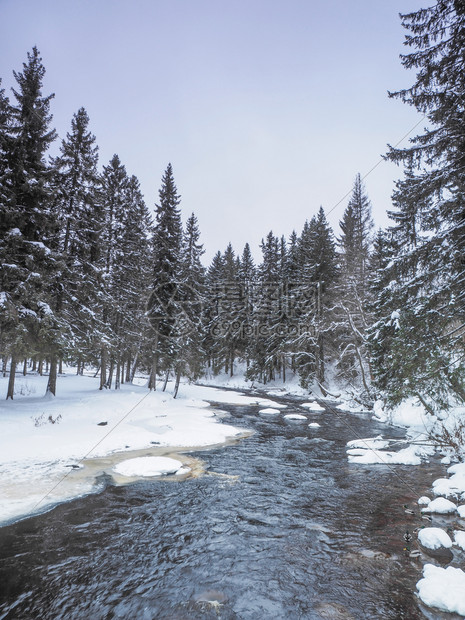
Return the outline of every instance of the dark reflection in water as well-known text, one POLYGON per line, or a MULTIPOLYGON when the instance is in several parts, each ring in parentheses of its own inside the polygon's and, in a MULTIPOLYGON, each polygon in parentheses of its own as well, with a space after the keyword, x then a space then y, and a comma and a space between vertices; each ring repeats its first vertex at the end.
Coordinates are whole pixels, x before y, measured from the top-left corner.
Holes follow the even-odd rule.
MULTIPOLYGON (((334 413, 307 414, 308 421, 319 420, 321 429, 308 429, 308 422, 285 422, 280 416, 259 417, 258 407, 220 406, 234 415, 228 422, 257 431, 236 445, 201 453, 211 472, 220 473, 182 482, 143 482, 124 487, 109 486, 101 493, 64 504, 47 513, 0 529, 0 618, 127 619, 304 619, 425 618, 413 593, 422 568, 403 555, 403 532, 413 524, 402 507, 428 491, 432 476, 443 471, 433 465, 410 467, 396 466, 395 473, 386 466, 357 466, 348 464, 344 447, 348 440, 388 432, 362 416, 346 416, 355 433, 334 413)), ((297 410, 293 399, 278 399, 291 406, 283 413, 297 410)))

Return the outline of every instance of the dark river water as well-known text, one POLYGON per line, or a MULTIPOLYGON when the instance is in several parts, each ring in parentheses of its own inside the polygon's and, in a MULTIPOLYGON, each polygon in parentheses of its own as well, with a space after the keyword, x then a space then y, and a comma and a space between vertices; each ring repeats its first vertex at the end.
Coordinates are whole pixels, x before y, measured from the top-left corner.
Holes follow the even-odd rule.
POLYGON ((251 619, 409 619, 443 617, 421 608, 414 592, 423 565, 405 557, 403 532, 416 526, 418 519, 405 514, 403 504, 414 505, 419 496, 429 492, 432 479, 444 471, 438 465, 406 466, 364 466, 348 464, 345 448, 347 440, 378 435, 400 436, 402 431, 375 424, 365 416, 326 412, 320 415, 307 413, 308 422, 284 422, 283 414, 298 410, 296 399, 276 398, 289 407, 277 417, 258 415, 259 407, 220 406, 232 414, 225 422, 256 431, 253 435, 233 445, 197 453, 207 466, 207 475, 184 481, 145 481, 122 487, 114 486, 109 479, 104 491, 60 505, 48 512, 0 529, 0 618, 81 619, 251 619), (309 421, 319 421, 320 429, 308 428, 309 421))

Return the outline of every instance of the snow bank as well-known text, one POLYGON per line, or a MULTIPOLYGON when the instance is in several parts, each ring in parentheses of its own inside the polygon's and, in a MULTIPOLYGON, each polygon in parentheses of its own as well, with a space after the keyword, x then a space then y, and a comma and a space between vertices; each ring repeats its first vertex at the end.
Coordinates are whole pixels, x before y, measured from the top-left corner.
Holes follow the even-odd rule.
POLYGON ((115 473, 128 477, 150 477, 174 474, 183 468, 183 464, 181 461, 167 457, 142 457, 125 460, 121 462, 112 469, 115 473))
POLYGON ((448 468, 447 472, 452 475, 448 478, 439 478, 433 482, 433 490, 436 496, 437 495, 448 497, 452 496, 458 499, 461 495, 465 500, 465 463, 459 463, 448 468))
POLYGON ((419 498, 417 503, 420 505, 428 505, 431 501, 431 499, 426 496, 423 496, 419 498))
POLYGON ((457 506, 452 502, 442 497, 439 497, 429 503, 426 507, 422 508, 422 512, 426 513, 451 514, 457 512, 457 506))
POLYGON ((452 547, 452 540, 444 530, 440 528, 434 527, 421 529, 418 533, 418 539, 421 544, 425 547, 433 550, 441 548, 441 547, 448 548, 452 547))
POLYGON ((368 438, 352 440, 346 443, 349 448, 356 448, 380 450, 389 447, 389 442, 383 439, 384 438, 380 435, 374 438, 368 438))
MULTIPOLYGON (((57 503, 95 490, 95 476, 99 474, 85 466, 84 470, 89 472, 87 477, 75 467, 85 458, 93 459, 118 453, 152 448, 161 452, 163 448, 180 447, 192 448, 223 444, 231 438, 243 435, 241 429, 220 423, 206 400, 223 403, 244 404, 257 404, 257 399, 230 391, 181 384, 177 400, 167 392, 150 392, 144 387, 124 383, 119 390, 98 390, 98 378, 71 375, 59 376, 56 397, 44 397, 48 377, 17 375, 14 401, 0 401, 0 522, 5 522, 57 503)), ((0 393, 6 393, 8 378, 0 377, 0 393)))
POLYGON ((431 564, 426 564, 423 569, 423 578, 417 584, 419 598, 427 605, 442 611, 461 615, 465 615, 465 573, 460 569, 451 567, 443 568, 437 567, 431 564))

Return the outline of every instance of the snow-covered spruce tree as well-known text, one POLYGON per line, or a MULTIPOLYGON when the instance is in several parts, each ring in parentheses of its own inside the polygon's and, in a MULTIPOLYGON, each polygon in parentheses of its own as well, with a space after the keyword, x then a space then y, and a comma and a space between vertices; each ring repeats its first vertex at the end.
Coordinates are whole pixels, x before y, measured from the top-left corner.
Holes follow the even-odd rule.
POLYGON ((181 250, 179 298, 180 312, 174 328, 175 336, 178 341, 179 357, 178 363, 180 371, 177 376, 176 392, 179 385, 179 379, 182 374, 190 379, 197 379, 201 374, 205 357, 203 349, 204 311, 205 297, 205 268, 200 260, 204 252, 203 246, 200 242, 200 232, 196 216, 193 212, 186 223, 181 250))
POLYGON ((280 265, 280 249, 279 238, 270 231, 260 245, 262 252, 262 261, 257 270, 258 280, 254 296, 253 319, 253 328, 254 338, 251 350, 252 361, 247 375, 252 379, 258 379, 265 383, 275 378, 275 372, 280 365, 283 341, 283 335, 280 326, 283 309, 283 300, 280 277, 281 272, 280 265))
POLYGON ((428 118, 429 128, 411 139, 409 147, 402 149, 391 148, 387 157, 406 166, 406 177, 396 185, 393 235, 398 244, 402 244, 400 255, 393 263, 391 271, 391 291, 384 315, 372 337, 375 351, 382 347, 385 351, 384 361, 374 357, 374 373, 378 386, 387 390, 387 397, 393 403, 409 396, 418 396, 430 411, 439 411, 447 407, 450 394, 465 403, 464 327, 465 183, 463 171, 465 164, 465 74, 463 64, 465 49, 465 4, 456 0, 438 0, 432 7, 401 16, 403 25, 409 31, 405 43, 412 51, 402 56, 402 63, 408 69, 416 70, 416 80, 410 88, 391 94, 414 107, 428 118), (389 370, 393 378, 390 383, 383 379, 389 370))
POLYGON ((151 323, 153 332, 152 341, 152 359, 149 389, 156 389, 156 375, 159 370, 164 371, 167 377, 170 371, 174 369, 177 378, 180 372, 178 365, 179 349, 175 326, 181 310, 179 301, 180 289, 182 229, 179 207, 180 200, 174 180, 172 167, 169 163, 163 176, 161 188, 159 192, 159 202, 156 206, 156 220, 153 241, 153 272, 147 309, 147 315, 151 323))
POLYGON ((103 211, 104 223, 101 239, 101 264, 104 274, 104 287, 102 292, 100 309, 101 313, 99 320, 101 327, 99 331, 100 340, 99 344, 100 352, 100 389, 111 387, 116 360, 121 343, 119 339, 121 314, 119 310, 118 299, 120 288, 118 277, 113 271, 121 268, 122 238, 124 227, 124 220, 127 201, 127 192, 129 180, 125 167, 121 162, 119 158, 115 153, 108 165, 103 167, 103 173, 101 179, 101 202, 103 211), (108 374, 107 376, 107 365, 109 361, 108 374))
POLYGON ((338 338, 340 353, 338 365, 339 370, 342 376, 351 381, 356 377, 360 377, 365 391, 370 393, 370 375, 366 336, 366 330, 369 324, 366 307, 368 283, 368 266, 372 237, 373 222, 371 215, 371 205, 359 174, 357 174, 354 184, 353 191, 346 209, 340 222, 342 234, 339 240, 341 278, 340 283, 339 298, 337 302, 339 319, 338 338))
POLYGON ((238 315, 239 327, 239 336, 237 346, 238 354, 241 359, 245 360, 247 370, 249 367, 251 350, 253 339, 253 319, 254 289, 256 281, 256 270, 249 244, 246 243, 239 261, 238 273, 239 293, 239 300, 240 306, 238 315))
MULTIPOLYGON (((115 213, 115 234, 113 242, 113 260, 109 281, 109 292, 112 305, 110 314, 112 331, 115 345, 112 349, 112 357, 110 371, 115 364, 115 389, 118 389, 126 377, 131 380, 135 372, 140 351, 149 344, 149 326, 145 312, 149 286, 152 280, 151 257, 153 227, 151 218, 140 190, 140 183, 134 175, 124 182, 124 193, 123 209, 117 209, 115 213)), ((111 385, 111 371, 109 377, 109 388, 111 385)))
POLYGON ((61 144, 59 156, 53 160, 54 208, 59 224, 58 239, 59 250, 62 256, 61 271, 55 273, 53 293, 53 308, 66 322, 72 335, 66 347, 66 354, 69 359, 77 363, 78 373, 85 361, 97 362, 94 349, 94 341, 99 331, 98 317, 101 316, 100 306, 102 295, 102 272, 99 266, 100 250, 100 238, 103 228, 103 217, 99 192, 100 182, 97 170, 98 148, 95 143, 95 136, 88 130, 89 118, 83 107, 72 117, 71 130, 61 144))
POLYGON ((214 256, 206 274, 206 300, 204 310, 204 325, 203 348, 206 354, 207 363, 207 367, 215 375, 220 372, 223 360, 220 358, 218 350, 219 346, 218 342, 224 335, 227 331, 227 327, 221 324, 220 317, 222 310, 222 301, 225 287, 223 255, 219 250, 214 256))
MULTIPOLYGON (((58 339, 63 327, 51 310, 49 293, 51 276, 56 269, 58 258, 53 250, 56 229, 50 209, 51 199, 50 178, 51 172, 45 160, 45 155, 49 145, 55 138, 55 131, 50 129, 50 101, 54 95, 42 97, 42 87, 45 71, 38 50, 34 47, 23 66, 23 72, 13 72, 17 83, 17 89, 12 89, 15 101, 11 106, 3 141, 6 151, 8 178, 6 192, 2 191, 2 212, 3 217, 0 253, 2 304, 7 310, 7 328, 8 353, 11 357, 11 370, 7 398, 13 398, 16 363, 20 357, 31 356, 39 352, 44 341, 58 339)), ((53 351, 44 350, 44 354, 53 355, 53 351)), ((48 385, 53 387, 53 377, 48 385)), ((2 105, 5 112, 5 100, 2 105)))
POLYGON ((325 216, 324 209, 320 207, 318 214, 305 224, 297 245, 298 287, 294 289, 293 312, 295 316, 296 334, 292 342, 294 365, 300 377, 302 385, 307 386, 314 379, 321 385, 325 379, 325 362, 335 336, 334 317, 332 291, 334 282, 338 274, 334 236, 325 216))

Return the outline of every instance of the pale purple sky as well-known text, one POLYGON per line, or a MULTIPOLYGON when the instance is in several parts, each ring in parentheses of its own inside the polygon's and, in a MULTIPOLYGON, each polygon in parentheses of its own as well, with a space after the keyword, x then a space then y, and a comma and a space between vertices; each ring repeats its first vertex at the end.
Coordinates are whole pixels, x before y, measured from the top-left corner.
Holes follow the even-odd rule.
MULTIPOLYGON (((398 15, 432 4, 430 0, 123 0, 0 0, 0 75, 7 90, 14 84, 12 69, 20 70, 34 44, 39 48, 47 72, 43 94, 56 93, 52 105, 54 124, 61 138, 69 131, 72 115, 84 105, 100 149, 100 166, 105 165, 116 152, 129 173, 138 176, 148 206, 152 208, 158 197, 160 181, 168 162, 172 163, 185 221, 193 210, 198 218, 208 260, 231 241, 238 254, 248 240, 256 257, 260 257, 259 242, 270 231, 288 236, 294 228, 299 234, 305 221, 314 215, 321 204, 327 213, 352 186, 356 173, 366 174, 386 151, 386 143, 395 144, 421 117, 411 108, 387 97, 387 91, 411 86, 415 75, 402 68, 398 55, 404 51, 404 32, 398 15)), ((386 226, 393 181, 403 173, 394 164, 382 163, 365 181, 377 225, 386 226)), ((327 217, 337 235, 346 200, 327 217)))

